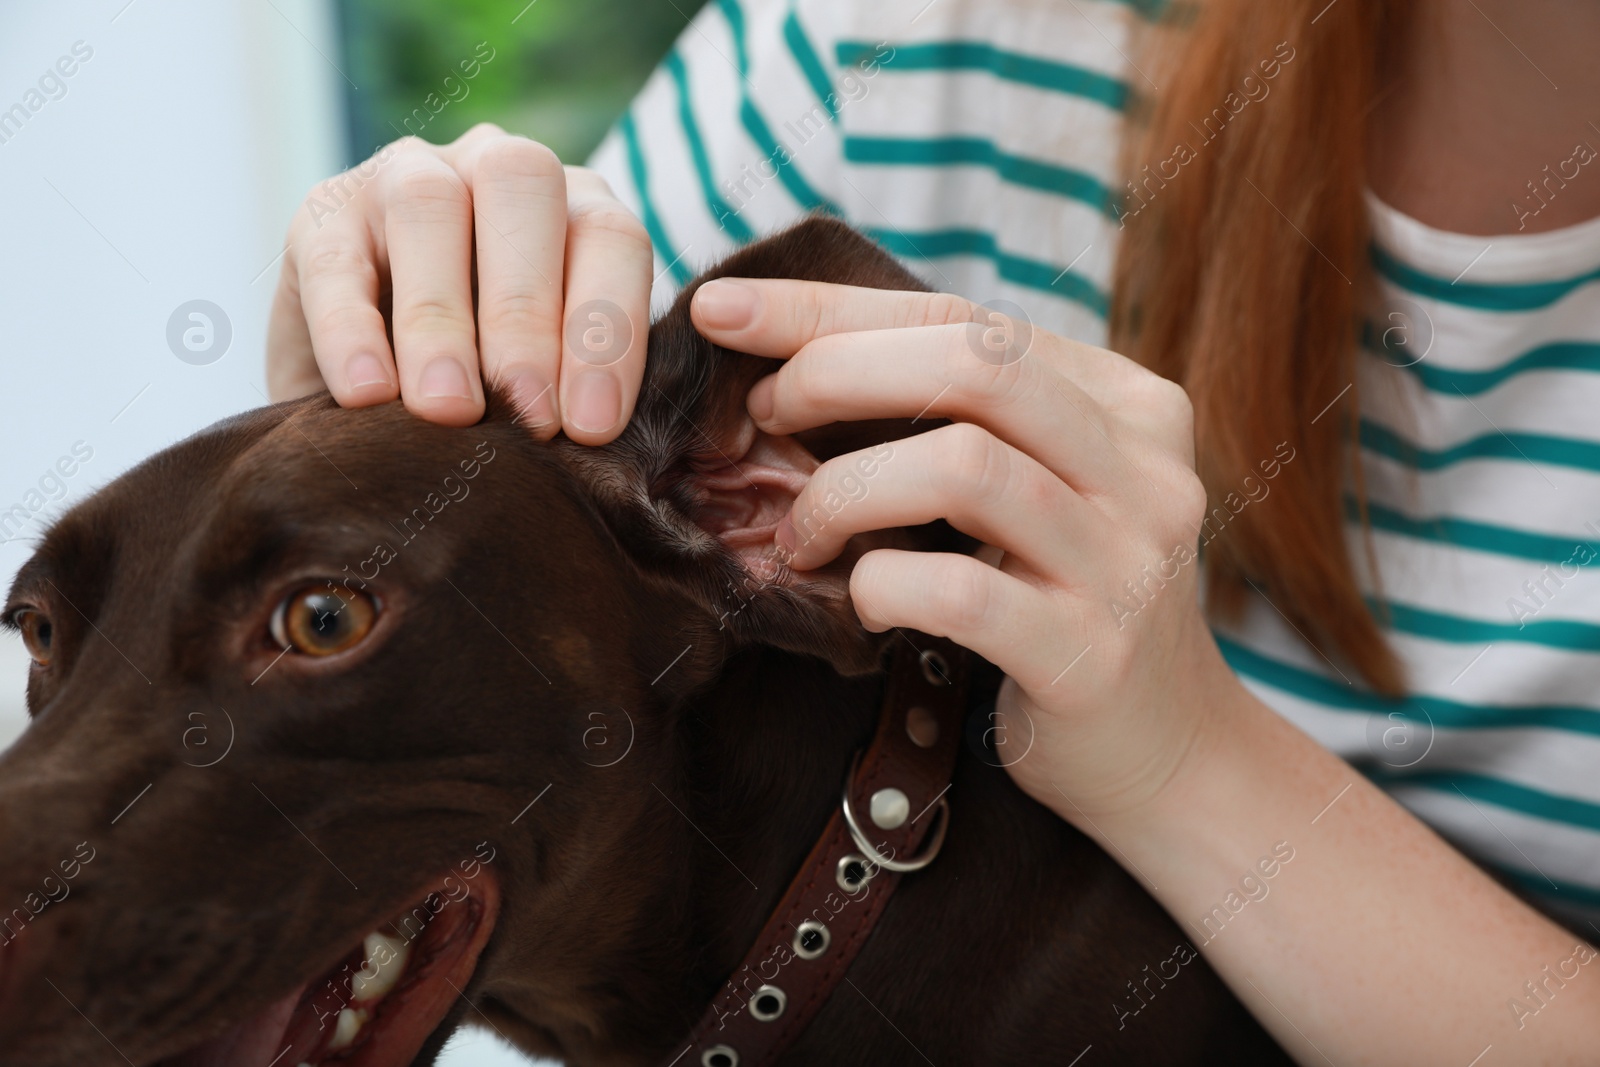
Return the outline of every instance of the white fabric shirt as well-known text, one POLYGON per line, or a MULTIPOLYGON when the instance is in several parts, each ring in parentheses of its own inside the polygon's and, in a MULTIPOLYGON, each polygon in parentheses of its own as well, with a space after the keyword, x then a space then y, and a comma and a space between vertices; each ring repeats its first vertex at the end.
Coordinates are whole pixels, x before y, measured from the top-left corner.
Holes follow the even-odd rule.
MULTIPOLYGON (((1269 602, 1255 600, 1241 625, 1216 632, 1228 661, 1260 698, 1358 767, 1463 850, 1568 921, 1600 920, 1600 418, 1600 219, 1542 235, 1471 237, 1435 231, 1371 199, 1381 297, 1371 310, 1360 370, 1361 436, 1380 582, 1368 591, 1407 670, 1412 696, 1396 702, 1374 696, 1350 669, 1312 649, 1269 602)), ((658 256, 657 308, 686 280, 737 246, 820 208, 838 213, 878 240, 931 286, 982 302, 1003 299, 1021 307, 1038 327, 1101 346, 1120 214, 1139 205, 1116 180, 1126 101, 1143 79, 1130 57, 1129 32, 1160 0, 882 0, 714 0, 690 25, 592 161, 646 223, 658 256)), ((1271 107, 1272 81, 1298 75, 1287 42, 1239 93, 1245 107, 1271 107)), ((1360 559, 1360 527, 1347 523, 1360 559)))

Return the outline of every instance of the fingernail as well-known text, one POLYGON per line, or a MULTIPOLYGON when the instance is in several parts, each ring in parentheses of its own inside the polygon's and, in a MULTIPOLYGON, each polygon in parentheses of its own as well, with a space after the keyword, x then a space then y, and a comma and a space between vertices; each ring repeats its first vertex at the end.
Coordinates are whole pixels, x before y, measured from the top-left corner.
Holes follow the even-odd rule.
POLYGON ((449 357, 438 357, 424 367, 419 378, 420 393, 423 397, 433 399, 438 398, 473 399, 471 387, 465 370, 459 362, 449 357))
POLYGON ((694 300, 698 316, 703 325, 716 329, 735 330, 749 326, 755 317, 760 305, 760 294, 752 287, 726 279, 717 279, 705 283, 697 290, 694 300))
POLYGON ((369 353, 360 353, 349 360, 346 366, 347 385, 352 391, 376 385, 388 386, 392 382, 383 363, 375 356, 369 353))
POLYGON ((551 425, 557 421, 554 390, 551 384, 536 370, 525 367, 511 371, 502 379, 527 424, 537 429, 551 425))
POLYGON ((591 369, 580 372, 571 385, 567 399, 567 423, 584 432, 599 433, 608 430, 619 420, 621 412, 621 386, 614 377, 603 370, 591 369))
POLYGON ((769 375, 758 382, 751 390, 747 397, 747 409, 754 420, 759 423, 765 423, 772 418, 774 411, 775 376, 769 375))

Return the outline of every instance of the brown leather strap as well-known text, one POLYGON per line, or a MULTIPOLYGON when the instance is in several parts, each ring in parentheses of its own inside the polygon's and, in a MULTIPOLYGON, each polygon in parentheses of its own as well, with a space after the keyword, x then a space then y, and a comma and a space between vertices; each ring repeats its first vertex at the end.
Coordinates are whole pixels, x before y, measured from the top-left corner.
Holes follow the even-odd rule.
POLYGON ((891 868, 914 865, 937 852, 948 818, 947 795, 960 741, 970 672, 968 652, 943 639, 912 633, 895 651, 877 732, 843 791, 866 847, 852 835, 842 802, 743 961, 720 990, 687 1040, 662 1061, 666 1067, 761 1067, 772 1062, 798 1037, 830 996, 872 932, 902 874, 891 868))

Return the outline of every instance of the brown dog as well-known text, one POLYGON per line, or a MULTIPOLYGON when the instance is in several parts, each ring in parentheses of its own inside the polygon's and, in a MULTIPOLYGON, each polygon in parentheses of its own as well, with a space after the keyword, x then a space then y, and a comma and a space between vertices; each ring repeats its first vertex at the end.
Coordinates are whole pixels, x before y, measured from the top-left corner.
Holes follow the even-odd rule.
MULTIPOLYGON (((850 563, 870 546, 959 547, 946 526, 859 538, 839 563, 805 576, 770 568, 771 529, 819 459, 906 432, 904 427, 852 426, 800 443, 757 435, 742 407, 749 385, 775 365, 715 349, 690 328, 686 294, 651 331, 649 368, 637 415, 620 441, 603 449, 533 442, 494 396, 485 422, 465 430, 418 423, 397 405, 345 412, 321 396, 234 417, 150 459, 65 516, 18 576, 5 611, 32 649, 31 726, 0 763, 0 1066, 246 1067, 428 1063, 458 1023, 484 1020, 525 1049, 585 1065, 650 1064, 679 1043, 739 961, 835 805, 848 762, 875 726, 883 638, 860 628, 844 596, 850 563)), ((905 881, 840 987, 782 1064, 1067 1064, 1092 1045, 1090 1064, 1287 1063, 1158 906, 1094 845, 1023 794, 974 746, 956 769, 947 845, 935 864, 905 881)), ((816 219, 738 253, 715 273, 921 289, 915 279, 844 225, 816 219)))

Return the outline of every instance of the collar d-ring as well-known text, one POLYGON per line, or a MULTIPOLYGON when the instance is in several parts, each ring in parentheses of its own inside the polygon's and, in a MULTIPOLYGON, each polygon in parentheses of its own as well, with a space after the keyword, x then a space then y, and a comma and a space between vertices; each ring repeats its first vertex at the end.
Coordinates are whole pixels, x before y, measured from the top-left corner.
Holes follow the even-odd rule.
POLYGON ((886 870, 898 873, 915 872, 927 867, 938 855, 942 847, 948 826, 949 816, 949 801, 942 793, 935 803, 935 824, 918 855, 910 859, 902 860, 884 856, 868 841, 856 818, 851 801, 852 787, 860 761, 859 751, 853 760, 842 791, 841 812, 844 822, 853 842, 869 862, 886 870))
POLYGON ((916 634, 892 652, 875 735, 850 766, 840 807, 833 812, 742 959, 708 1005, 684 1043, 665 1051, 660 1067, 771 1067, 798 1038, 844 978, 894 894, 900 876, 927 867, 940 851, 951 819, 946 794, 952 788, 972 672, 972 656, 948 639, 916 634), (748 989, 750 976, 760 973, 766 984, 748 989))

